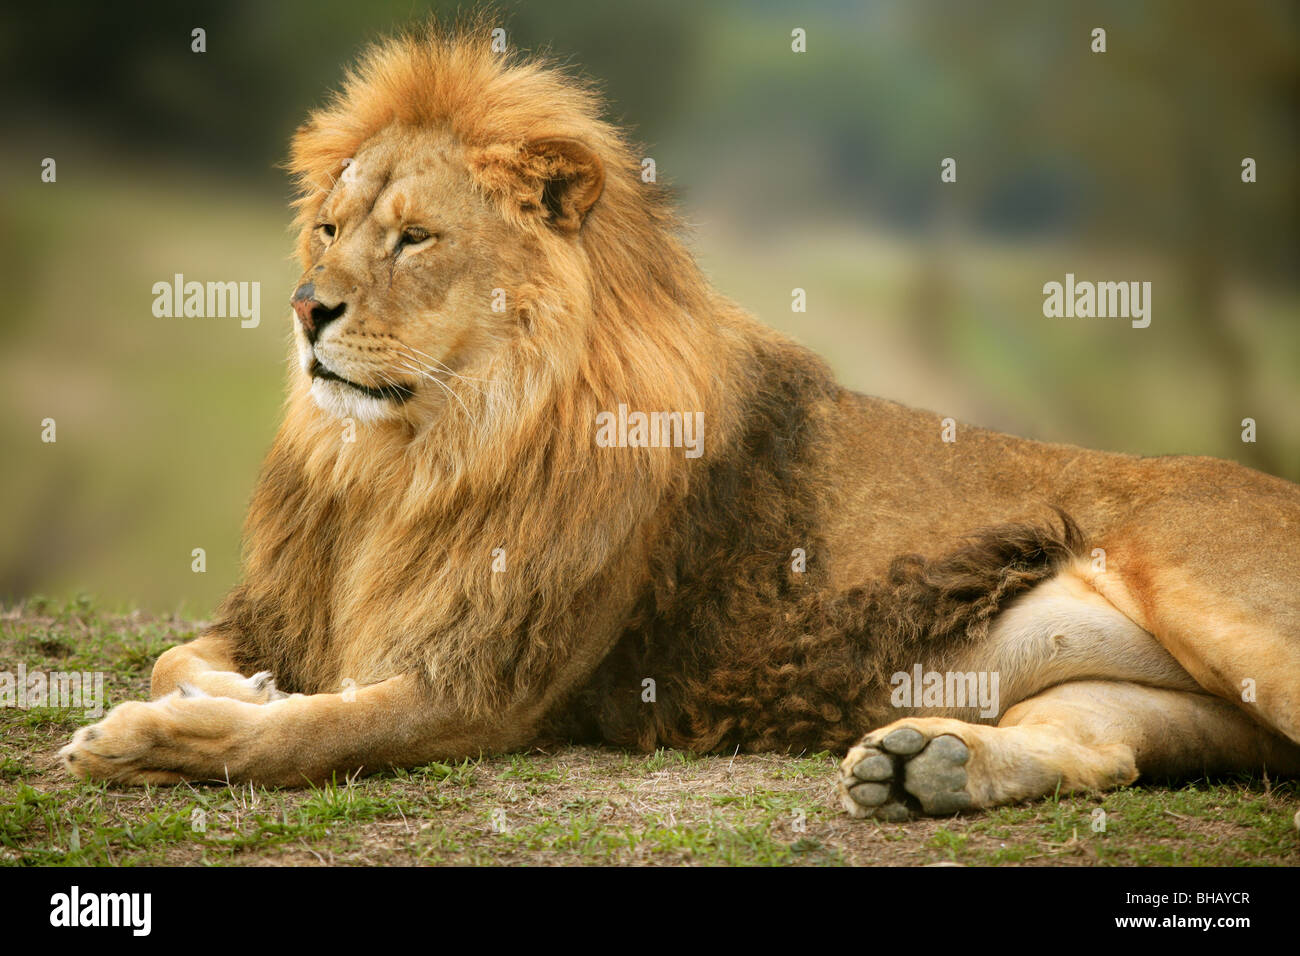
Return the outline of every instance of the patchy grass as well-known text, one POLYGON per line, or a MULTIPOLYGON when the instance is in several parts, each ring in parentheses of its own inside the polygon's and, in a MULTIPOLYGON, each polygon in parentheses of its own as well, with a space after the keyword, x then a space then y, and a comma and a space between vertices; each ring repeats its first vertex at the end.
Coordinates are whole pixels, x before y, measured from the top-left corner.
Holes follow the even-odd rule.
MULTIPOLYGON (((60 773, 53 755, 77 727, 93 719, 76 710, 0 709, 0 862, 12 865, 618 864, 831 865, 963 863, 977 865, 1294 865, 1300 863, 1300 842, 1291 820, 1300 806, 1300 785, 1259 779, 1196 781, 1172 789, 1137 787, 1089 797, 1062 797, 990 812, 897 825, 849 820, 837 807, 832 783, 837 757, 831 754, 702 756, 663 750, 648 755, 585 747, 425 766, 301 791, 210 785, 122 788, 74 783, 60 773)), ((61 607, 37 600, 0 612, 0 670, 95 671, 103 673, 106 704, 147 697, 150 664, 163 649, 194 636, 197 624, 170 618, 103 614, 84 598, 61 607)))

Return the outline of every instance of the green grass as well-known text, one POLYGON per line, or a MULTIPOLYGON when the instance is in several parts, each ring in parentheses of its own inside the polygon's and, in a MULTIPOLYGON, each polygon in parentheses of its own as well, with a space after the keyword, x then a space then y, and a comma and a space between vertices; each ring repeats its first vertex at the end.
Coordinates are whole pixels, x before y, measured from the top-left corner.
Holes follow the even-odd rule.
MULTIPOLYGON (((471 864, 814 865, 1294 865, 1300 862, 1300 839, 1291 821, 1300 805, 1297 783, 1245 778, 1182 783, 1174 787, 1130 787, 1106 794, 1067 796, 987 812, 897 825, 849 820, 837 806, 833 786, 836 754, 702 756, 666 750, 643 754, 584 747, 429 765, 310 789, 280 790, 222 785, 122 788, 71 781, 55 765, 54 754, 77 727, 93 719, 77 711, 0 709, 0 864, 17 865, 471 864), (1105 811, 1105 829, 1092 829, 1097 809, 1105 811)), ((160 651, 195 634, 194 624, 176 619, 103 613, 85 598, 62 604, 37 600, 0 612, 0 658, 36 669, 101 671, 108 705, 147 697, 149 669, 160 651)))

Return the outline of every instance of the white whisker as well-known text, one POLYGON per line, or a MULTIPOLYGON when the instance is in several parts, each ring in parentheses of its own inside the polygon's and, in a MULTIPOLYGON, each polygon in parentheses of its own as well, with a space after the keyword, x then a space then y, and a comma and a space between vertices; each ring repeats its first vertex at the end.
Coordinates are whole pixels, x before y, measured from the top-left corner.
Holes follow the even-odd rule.
POLYGON ((420 365, 424 366, 432 371, 440 371, 467 382, 484 382, 490 384, 497 384, 497 380, 478 378, 462 375, 456 372, 444 363, 430 355, 404 343, 398 342, 397 345, 402 349, 411 354, 407 356, 420 365))
POLYGON ((446 383, 429 372, 409 365, 402 365, 406 370, 413 372, 437 384, 442 388, 461 405, 468 417, 473 421, 473 416, 469 411, 468 407, 457 393, 446 383))

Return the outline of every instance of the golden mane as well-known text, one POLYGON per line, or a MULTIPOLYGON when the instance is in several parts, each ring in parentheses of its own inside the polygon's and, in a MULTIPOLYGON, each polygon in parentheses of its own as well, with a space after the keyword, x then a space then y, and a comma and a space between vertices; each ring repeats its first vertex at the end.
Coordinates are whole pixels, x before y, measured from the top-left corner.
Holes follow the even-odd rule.
MULTIPOLYGON (((507 291, 521 331, 513 345, 467 373, 485 381, 418 428, 389 423, 362 430, 354 444, 340 441, 341 424, 315 408, 304 387, 291 388, 285 420, 267 462, 246 523, 244 583, 227 601, 226 616, 272 615, 277 622, 255 653, 274 658, 283 684, 332 691, 345 676, 362 683, 415 666, 449 694, 501 686, 500 673, 520 692, 566 651, 556 643, 579 595, 633 554, 656 509, 683 490, 687 473, 680 448, 598 449, 594 442, 596 414, 619 407, 704 412, 707 448, 731 441, 734 395, 721 395, 723 381, 735 392, 754 338, 726 334, 727 325, 752 321, 711 291, 677 236, 678 223, 660 186, 640 180, 640 162, 618 131, 598 117, 600 101, 589 85, 545 63, 491 52, 486 25, 406 34, 369 48, 328 106, 314 113, 294 137, 290 166, 298 185, 299 254, 306 266, 308 236, 320 205, 344 164, 368 138, 394 123, 449 129, 467 149, 470 181, 545 251, 544 268, 507 291), (509 203, 525 143, 556 135, 577 139, 596 152, 605 165, 605 189, 576 237, 563 235, 509 203), (507 572, 491 572, 495 548, 504 548, 507 572)), ((458 703, 472 711, 501 702, 466 698, 458 703)))

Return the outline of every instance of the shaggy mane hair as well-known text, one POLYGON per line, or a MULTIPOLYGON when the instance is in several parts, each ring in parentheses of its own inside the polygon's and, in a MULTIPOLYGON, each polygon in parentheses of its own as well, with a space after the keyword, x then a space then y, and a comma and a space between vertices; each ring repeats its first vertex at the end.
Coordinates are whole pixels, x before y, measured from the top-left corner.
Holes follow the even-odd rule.
POLYGON ((719 581, 702 576, 690 591, 661 606, 657 595, 648 597, 640 617, 552 733, 557 738, 600 740, 649 751, 662 746, 698 751, 731 750, 841 751, 860 739, 863 727, 883 725, 899 715, 887 704, 890 675, 927 660, 933 667, 986 637, 992 619, 1012 601, 1086 553, 1084 535, 1070 516, 1057 509, 1060 524, 1018 523, 989 528, 966 537, 951 553, 930 560, 912 553, 895 557, 884 579, 837 594, 818 587, 791 601, 790 588, 765 575, 767 587, 737 587, 736 563, 715 569, 719 581), (643 675, 659 675, 656 706, 647 707, 641 699, 643 675), (705 640, 683 641, 682 632, 709 635, 705 640))
POLYGON ((307 266, 309 232, 333 182, 365 140, 392 124, 449 129, 466 149, 468 181, 543 250, 545 266, 510 290, 519 336, 486 364, 464 370, 487 385, 460 391, 463 403, 417 428, 377 427, 353 444, 339 443, 339 424, 316 410, 305 387, 291 387, 285 419, 263 469, 245 527, 244 583, 225 601, 216 627, 236 638, 244 660, 275 671, 282 684, 301 691, 334 691, 345 676, 361 684, 410 669, 419 672, 467 713, 481 713, 538 692, 583 638, 582 615, 609 590, 615 571, 645 546, 645 530, 664 501, 680 495, 688 476, 680 448, 598 449, 594 442, 596 413, 619 407, 704 412, 707 448, 727 445, 739 423, 735 408, 759 386, 758 353, 772 337, 735 334, 743 314, 712 292, 678 237, 678 224, 659 186, 641 182, 636 152, 599 114, 599 99, 588 84, 545 63, 491 52, 487 25, 477 21, 458 30, 426 29, 369 48, 328 105, 313 114, 293 139, 289 167, 298 185, 299 258, 307 266), (598 154, 605 167, 605 188, 575 241, 518 211, 519 183, 540 172, 521 151, 530 140, 558 136, 579 139, 598 154), (493 548, 505 548, 508 571, 492 574, 493 548))

